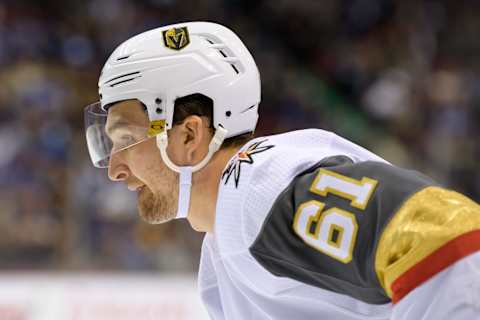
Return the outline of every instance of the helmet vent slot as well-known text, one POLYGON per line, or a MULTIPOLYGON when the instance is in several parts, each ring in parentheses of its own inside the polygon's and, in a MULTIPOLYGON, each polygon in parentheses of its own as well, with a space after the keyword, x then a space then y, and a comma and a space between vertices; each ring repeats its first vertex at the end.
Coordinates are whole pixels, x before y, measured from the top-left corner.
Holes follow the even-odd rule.
POLYGON ((105 82, 105 84, 111 83, 111 82, 116 80, 119 79, 134 75, 140 75, 140 73, 138 70, 137 72, 133 72, 121 75, 113 78, 105 82))
POLYGON ((114 87, 123 83, 129 82, 138 78, 140 78, 140 76, 136 76, 138 77, 131 78, 116 82, 117 83, 110 84, 110 87, 114 87))
POLYGON ((125 55, 127 56, 118 57, 117 60, 118 61, 122 60, 127 59, 131 56, 129 55, 125 55))
POLYGON ((142 76, 141 75, 139 71, 135 72, 133 72, 121 75, 113 78, 105 82, 106 85, 107 83, 110 87, 114 87, 120 84, 128 82, 138 78, 142 76))
MULTIPOLYGON (((207 38, 204 39, 211 44, 213 48, 217 49, 218 52, 225 58, 229 58, 229 55, 223 50, 219 48, 225 48, 225 46, 220 43, 216 43, 213 41, 207 38)), ((237 67, 233 63, 229 63, 236 74, 240 74, 240 72, 237 67)))
POLYGON ((230 64, 236 73, 239 74, 240 73, 238 69, 236 68, 234 64, 230 64))
POLYGON ((254 108, 256 105, 253 105, 240 112, 242 114, 254 108))

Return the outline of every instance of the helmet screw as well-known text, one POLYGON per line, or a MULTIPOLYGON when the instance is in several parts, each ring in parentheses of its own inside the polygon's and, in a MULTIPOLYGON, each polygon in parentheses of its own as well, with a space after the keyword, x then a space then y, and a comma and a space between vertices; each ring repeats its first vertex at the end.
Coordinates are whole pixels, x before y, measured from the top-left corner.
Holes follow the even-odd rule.
POLYGON ((162 99, 158 98, 156 98, 155 101, 156 104, 161 104, 162 103, 162 99))
POLYGON ((156 108, 156 112, 158 113, 162 113, 163 110, 160 108, 156 108))
POLYGON ((230 117, 231 115, 231 111, 226 111, 226 113, 225 113, 227 117, 230 117))

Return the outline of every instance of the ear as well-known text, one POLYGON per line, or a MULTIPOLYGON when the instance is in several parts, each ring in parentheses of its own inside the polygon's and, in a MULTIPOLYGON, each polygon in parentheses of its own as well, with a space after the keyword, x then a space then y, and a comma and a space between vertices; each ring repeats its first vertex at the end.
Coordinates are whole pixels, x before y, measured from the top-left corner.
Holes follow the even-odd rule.
POLYGON ((191 164, 195 164, 199 162, 205 155, 208 150, 209 139, 210 135, 210 130, 206 119, 195 115, 191 115, 186 118, 181 125, 181 143, 184 150, 183 154, 185 159, 187 163, 191 164))

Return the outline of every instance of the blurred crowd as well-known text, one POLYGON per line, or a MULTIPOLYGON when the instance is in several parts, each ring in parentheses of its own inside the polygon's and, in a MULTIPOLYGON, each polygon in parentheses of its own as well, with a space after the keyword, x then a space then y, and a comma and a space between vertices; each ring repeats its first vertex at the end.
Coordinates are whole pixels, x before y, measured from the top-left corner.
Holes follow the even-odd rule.
POLYGON ((190 230, 186 222, 179 221, 157 226, 146 225, 137 216, 135 195, 122 186, 108 182, 106 171, 93 168, 87 154, 83 125, 83 107, 97 100, 97 80, 103 63, 115 47, 134 34, 169 23, 193 20, 204 20, 222 23, 234 30, 246 43, 259 66, 263 87, 258 136, 311 127, 331 130, 376 152, 394 164, 422 171, 447 186, 480 201, 480 40, 480 3, 475 1, 363 0, 204 0, 98 0, 42 1, 2 0, 0 8, 0 269, 51 269, 76 270, 95 269, 193 271, 197 266, 202 235, 190 230))

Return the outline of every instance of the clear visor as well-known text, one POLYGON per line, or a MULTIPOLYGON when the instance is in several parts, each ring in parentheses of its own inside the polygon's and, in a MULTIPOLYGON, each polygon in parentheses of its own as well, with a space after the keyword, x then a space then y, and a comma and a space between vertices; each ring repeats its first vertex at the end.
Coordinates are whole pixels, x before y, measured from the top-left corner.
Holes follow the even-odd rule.
POLYGON ((125 121, 119 118, 108 119, 108 113, 101 108, 100 102, 96 102, 85 107, 84 112, 84 116, 87 144, 91 160, 94 166, 98 168, 106 168, 109 166, 110 158, 116 153, 140 143, 150 138, 148 125, 132 124, 125 121))

